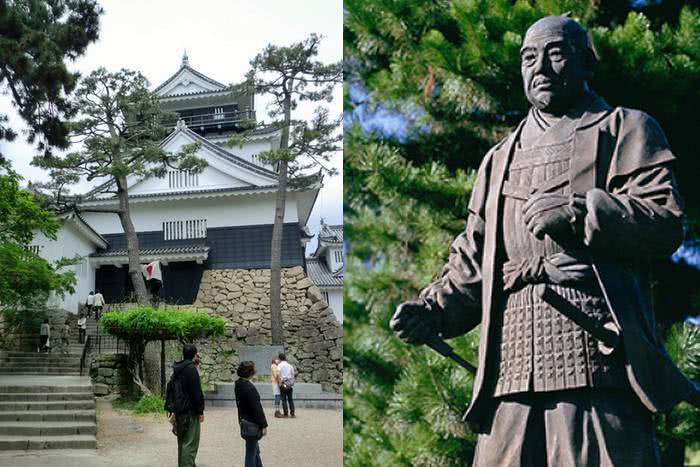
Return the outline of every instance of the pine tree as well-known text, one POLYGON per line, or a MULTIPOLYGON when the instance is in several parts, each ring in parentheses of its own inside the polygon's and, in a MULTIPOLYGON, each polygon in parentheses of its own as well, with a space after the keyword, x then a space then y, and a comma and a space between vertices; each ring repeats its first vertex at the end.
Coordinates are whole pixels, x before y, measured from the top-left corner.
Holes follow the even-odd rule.
MULTIPOLYGON (((130 276, 138 303, 144 305, 148 303, 148 296, 141 270, 138 239, 130 214, 128 177, 164 176, 168 167, 196 172, 202 170, 207 163, 193 155, 199 145, 185 145, 178 154, 169 154, 159 146, 167 131, 164 124, 174 121, 174 116, 161 110, 157 96, 149 92, 147 79, 138 72, 124 69, 112 74, 101 67, 82 80, 72 100, 73 105, 81 110, 78 118, 70 124, 73 141, 82 143, 82 149, 64 155, 36 156, 32 164, 50 170, 52 181, 47 188, 55 188, 54 202, 63 209, 69 208, 92 212, 104 212, 117 214, 126 235, 130 276), (82 176, 90 180, 105 180, 99 191, 116 195, 116 206, 102 208, 80 206, 81 197, 66 197, 63 188, 79 181, 82 176)), ((43 188, 39 183, 34 188, 43 188)))
MULTIPOLYGON (((272 344, 283 344, 281 308, 281 262, 283 227, 288 185, 298 189, 315 181, 317 177, 305 176, 305 172, 312 168, 320 168, 322 172, 333 175, 337 172, 324 164, 340 149, 338 145, 343 136, 338 131, 340 120, 331 119, 327 108, 319 106, 310 122, 292 118, 292 113, 300 101, 319 102, 331 102, 334 87, 342 81, 342 71, 340 63, 323 64, 315 59, 321 38, 312 33, 306 40, 284 47, 269 45, 250 62, 251 68, 242 89, 252 89, 259 94, 268 94, 274 99, 269 114, 274 120, 272 124, 282 131, 280 147, 257 155, 260 159, 276 167, 279 175, 271 247, 271 269, 270 299, 272 344)), ((240 145, 246 136, 231 138, 230 145, 240 145)))
MULTIPOLYGON (((645 110, 661 123, 679 160, 677 170, 693 229, 700 198, 700 189, 692 181, 698 170, 693 148, 692 117, 700 102, 697 90, 700 83, 700 13, 692 8, 649 8, 645 13, 630 10, 627 2, 607 2, 472 0, 435 1, 347 0, 345 4, 345 77, 346 132, 344 157, 345 225, 350 244, 345 287, 344 355, 345 466, 379 465, 452 466, 470 465, 476 437, 459 422, 471 394, 471 375, 427 348, 410 348, 393 337, 387 325, 396 305, 432 281, 446 259, 450 240, 463 229, 473 173, 484 155, 528 111, 520 76, 519 49, 525 29, 541 16, 569 12, 590 31, 601 62, 590 86, 612 104, 645 110)), ((660 435, 687 443, 699 437, 697 411, 683 406, 659 422, 660 435)), ((699 355, 700 347, 676 327, 668 333, 669 339, 685 336, 671 353, 674 357, 699 355)), ((475 363, 477 330, 452 342, 458 352, 475 363)), ((691 309, 675 311, 684 317, 691 309)), ((686 371, 688 376, 697 378, 697 372, 686 371)), ((663 316, 674 310, 659 310, 663 316)))
MULTIPOLYGON (((0 84, 10 94, 19 114, 30 127, 26 137, 30 143, 40 136, 38 150, 49 151, 53 145, 65 149, 68 145, 68 128, 64 122, 76 112, 67 99, 77 83, 78 74, 68 71, 64 59, 74 60, 85 52, 87 46, 98 38, 99 18, 102 10, 94 0, 0 0, 0 84)), ((13 140, 17 134, 12 128, 6 126, 7 115, 0 113, 0 140, 13 140)))

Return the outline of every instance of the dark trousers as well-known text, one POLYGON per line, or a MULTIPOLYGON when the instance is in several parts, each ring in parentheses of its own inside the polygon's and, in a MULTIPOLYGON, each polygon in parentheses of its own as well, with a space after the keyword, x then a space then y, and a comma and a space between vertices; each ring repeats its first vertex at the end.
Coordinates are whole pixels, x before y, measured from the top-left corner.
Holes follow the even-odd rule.
POLYGON ((41 351, 46 351, 50 350, 46 347, 47 340, 48 342, 49 336, 47 335, 41 335, 40 338, 40 347, 41 351))
POLYGON ((179 414, 176 417, 176 424, 178 448, 178 467, 195 467, 195 460, 198 450, 200 439, 200 426, 199 415, 179 414))
POLYGON ((95 315, 95 319, 97 322, 100 318, 101 313, 102 309, 102 306, 96 306, 94 307, 95 315))
POLYGON ((578 467, 591 466, 620 467, 660 467, 660 459, 651 415, 630 390, 612 389, 579 389, 553 392, 515 394, 498 399, 490 425, 478 437, 473 466, 478 467, 544 467, 565 466, 578 467))
POLYGON ((283 411, 284 415, 291 413, 291 415, 295 415, 295 409, 293 399, 293 387, 288 388, 284 389, 280 386, 280 392, 281 394, 283 411))
POLYGON ((245 460, 244 467, 263 467, 260 455, 260 450, 258 440, 252 439, 247 439, 246 442, 245 460))
POLYGON ((79 343, 81 344, 85 342, 85 336, 86 330, 84 329, 80 328, 78 329, 79 333, 79 343))

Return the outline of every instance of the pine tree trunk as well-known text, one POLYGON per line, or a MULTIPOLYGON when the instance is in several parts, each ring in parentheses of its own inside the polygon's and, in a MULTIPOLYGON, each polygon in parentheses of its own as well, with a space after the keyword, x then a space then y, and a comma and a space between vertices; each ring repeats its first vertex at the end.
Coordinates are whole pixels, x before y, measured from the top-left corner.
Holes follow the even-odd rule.
POLYGON ((130 214, 128 199, 128 191, 126 183, 126 177, 120 177, 117 181, 120 210, 119 217, 122 226, 127 240, 129 276, 133 285, 137 300, 140 305, 148 305, 148 294, 141 270, 138 239, 130 214))
MULTIPOLYGON (((270 288, 271 325, 272 345, 283 345, 283 327, 281 311, 281 266, 282 244, 286 197, 288 164, 287 160, 281 160, 279 164, 278 189, 276 195, 276 203, 271 248, 271 260, 270 267, 271 271, 270 288)), ((285 119, 280 144, 280 149, 287 149, 289 142, 289 126, 291 118, 291 95, 287 94, 284 101, 284 115, 285 119)), ((289 90, 292 83, 290 81, 289 90)))

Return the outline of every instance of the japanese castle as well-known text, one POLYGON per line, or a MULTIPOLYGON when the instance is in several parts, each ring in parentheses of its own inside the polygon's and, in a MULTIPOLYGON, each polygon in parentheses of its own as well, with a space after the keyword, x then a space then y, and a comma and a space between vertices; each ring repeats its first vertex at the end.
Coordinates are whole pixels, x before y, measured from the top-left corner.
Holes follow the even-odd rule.
MULTIPOLYGON (((204 75, 191 67, 185 53, 179 70, 154 90, 165 110, 177 113, 179 117, 171 132, 160 144, 164 150, 175 153, 184 145, 200 143, 197 155, 209 164, 200 174, 171 170, 162 178, 128 177, 131 214, 138 236, 142 264, 158 260, 162 266, 163 286, 160 293, 162 301, 178 304, 192 304, 196 299, 203 271, 210 269, 269 269, 275 201, 278 177, 275 168, 260 161, 257 156, 262 151, 279 148, 281 130, 257 123, 253 95, 233 96, 227 86, 204 75), (251 122, 255 126, 243 147, 230 148, 224 144, 232 134, 250 128, 251 122)), ((75 293, 64 298, 53 297, 50 304, 75 313, 90 291, 101 291, 107 303, 129 301, 133 289, 128 274, 126 238, 116 214, 80 210, 62 215, 63 223, 56 242, 38 235, 32 245, 45 258, 52 262, 61 257, 83 256, 83 262, 75 266, 77 284, 75 293)), ((304 249, 311 237, 307 229, 307 223, 321 186, 321 176, 315 176, 309 189, 288 191, 283 236, 282 267, 306 266, 304 249)), ((79 208, 107 208, 118 204, 107 182, 85 194, 79 208)))

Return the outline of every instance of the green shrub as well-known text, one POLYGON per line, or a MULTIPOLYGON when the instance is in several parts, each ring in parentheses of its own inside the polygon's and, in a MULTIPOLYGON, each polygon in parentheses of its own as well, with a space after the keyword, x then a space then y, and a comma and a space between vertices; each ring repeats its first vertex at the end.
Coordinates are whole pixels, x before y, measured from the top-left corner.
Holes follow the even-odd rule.
POLYGON ((164 408, 164 400, 160 396, 156 395, 145 395, 135 404, 134 409, 135 413, 139 414, 154 413, 160 414, 165 413, 164 408))
POLYGON ((145 306, 137 306, 121 311, 114 311, 103 314, 100 321, 101 327, 111 334, 126 340, 141 339, 145 341, 170 340, 174 339, 183 340, 190 340, 201 337, 213 335, 224 335, 225 321, 222 317, 214 317, 204 312, 185 310, 167 307, 156 309, 145 306))

